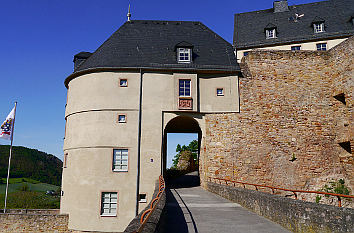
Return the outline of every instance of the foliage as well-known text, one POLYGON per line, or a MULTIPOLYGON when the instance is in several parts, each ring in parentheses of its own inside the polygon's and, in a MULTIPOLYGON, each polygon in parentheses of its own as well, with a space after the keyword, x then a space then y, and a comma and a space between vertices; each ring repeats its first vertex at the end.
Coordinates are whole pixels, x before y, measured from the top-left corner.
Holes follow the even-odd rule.
MULTIPOLYGON (((325 184, 321 191, 331 193, 341 194, 348 195, 350 194, 350 189, 345 185, 345 181, 344 179, 340 179, 337 181, 332 181, 328 183, 330 184, 325 184)), ((329 197, 329 195, 324 195, 327 197, 329 197)))
POLYGON ((317 195, 316 198, 316 203, 319 203, 322 198, 321 196, 317 195))
MULTIPOLYGON (((53 155, 42 152, 37 150, 19 146, 14 146, 13 151, 11 163, 11 172, 10 174, 11 178, 21 178, 25 177, 35 180, 37 180, 43 183, 47 183, 56 185, 60 185, 61 181, 62 161, 53 155)), ((9 152, 9 145, 0 145, 0 177, 5 178, 7 177, 8 160, 9 152)))
POLYGON ((182 147, 179 143, 176 148, 176 152, 178 152, 175 156, 173 160, 173 164, 172 167, 175 168, 176 168, 181 154, 181 152, 186 151, 191 151, 194 159, 197 165, 198 163, 198 141, 196 140, 192 140, 194 141, 190 142, 188 146, 184 145, 182 147))
MULTIPOLYGON (((9 193, 7 201, 7 208, 12 209, 56 209, 60 208, 60 198, 58 195, 57 197, 45 195, 45 194, 40 192, 24 191, 18 191, 20 192, 9 193)), ((0 194, 0 208, 4 208, 4 194, 0 194)))

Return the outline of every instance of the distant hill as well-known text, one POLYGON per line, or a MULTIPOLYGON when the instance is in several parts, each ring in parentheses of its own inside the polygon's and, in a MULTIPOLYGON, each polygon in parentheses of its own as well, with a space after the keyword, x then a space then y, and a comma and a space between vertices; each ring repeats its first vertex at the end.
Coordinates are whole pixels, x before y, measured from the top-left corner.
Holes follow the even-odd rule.
MULTIPOLYGON (((62 161, 53 155, 33 149, 28 148, 20 146, 13 146, 13 152, 11 161, 10 178, 18 178, 22 177, 29 178, 42 182, 60 186, 61 182, 62 166, 62 161)), ((0 145, 0 177, 5 178, 7 177, 8 162, 9 150, 10 146, 6 145, 0 145)))

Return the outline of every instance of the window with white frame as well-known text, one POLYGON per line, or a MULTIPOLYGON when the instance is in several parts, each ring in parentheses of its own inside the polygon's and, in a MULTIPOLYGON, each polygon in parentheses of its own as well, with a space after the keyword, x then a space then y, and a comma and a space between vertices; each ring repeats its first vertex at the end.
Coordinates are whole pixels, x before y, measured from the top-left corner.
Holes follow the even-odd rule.
POLYGON ((294 51, 301 50, 301 46, 291 46, 291 50, 294 51))
POLYGON ((316 33, 320 33, 325 31, 324 28, 324 23, 322 22, 318 22, 320 23, 314 23, 313 25, 315 34, 316 33))
POLYGON ((101 215, 104 216, 116 216, 117 212, 117 204, 118 196, 117 192, 102 192, 101 209, 101 215))
POLYGON ((266 29, 266 39, 275 38, 276 38, 276 29, 274 28, 272 29, 266 29))
POLYGON ((113 171, 128 171, 128 149, 114 149, 113 152, 113 171))
POLYGON ((191 49, 189 48, 178 48, 178 62, 183 63, 190 63, 191 61, 191 49))
POLYGON ((185 79, 180 79, 179 82, 179 96, 182 97, 190 97, 191 95, 191 80, 185 79))
POLYGON ((316 43, 317 51, 326 51, 327 49, 327 44, 325 43, 318 43, 317 45, 316 43))

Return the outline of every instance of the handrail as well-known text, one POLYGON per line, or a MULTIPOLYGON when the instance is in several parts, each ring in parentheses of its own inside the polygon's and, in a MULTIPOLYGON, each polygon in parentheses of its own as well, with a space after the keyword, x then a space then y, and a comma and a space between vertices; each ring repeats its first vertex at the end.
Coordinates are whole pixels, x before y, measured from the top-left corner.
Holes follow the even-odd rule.
POLYGON ((221 184, 221 181, 224 181, 227 186, 229 186, 228 182, 230 182, 234 184, 235 187, 235 183, 242 184, 245 189, 245 185, 248 185, 255 186, 255 187, 258 192, 258 187, 262 187, 269 188, 272 190, 272 194, 275 194, 274 190, 279 190, 293 192, 296 200, 297 198, 297 193, 311 193, 328 195, 335 196, 338 198, 338 206, 341 207, 341 197, 346 198, 354 198, 354 196, 350 195, 340 194, 317 191, 298 190, 281 188, 280 187, 276 187, 265 185, 256 184, 238 181, 214 177, 209 177, 211 176, 208 177, 211 183, 212 179, 217 180, 219 180, 219 184, 221 184))
POLYGON ((142 231, 146 223, 150 217, 153 212, 156 208, 161 198, 162 194, 165 190, 165 182, 162 175, 160 175, 159 178, 159 191, 156 196, 151 202, 150 207, 149 209, 145 210, 141 216, 140 221, 140 225, 136 233, 138 233, 142 231))

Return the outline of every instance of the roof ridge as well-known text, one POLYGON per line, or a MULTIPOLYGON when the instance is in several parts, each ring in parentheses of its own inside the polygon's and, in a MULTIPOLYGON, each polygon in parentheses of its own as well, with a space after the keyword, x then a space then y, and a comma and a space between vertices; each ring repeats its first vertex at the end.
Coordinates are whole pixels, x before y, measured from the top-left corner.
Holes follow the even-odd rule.
POLYGON ((129 22, 147 22, 145 21, 150 22, 173 22, 171 23, 177 22, 175 23, 180 22, 196 23, 201 23, 200 21, 196 21, 182 20, 132 20, 129 22))
MULTIPOLYGON (((290 8, 294 8, 294 7, 296 8, 298 6, 309 5, 313 5, 326 2, 330 2, 330 0, 323 0, 325 1, 321 1, 308 3, 301 4, 291 5, 288 6, 290 11, 290 8)), ((272 10, 275 8, 266 8, 268 9, 259 10, 251 11, 247 12, 235 13, 235 15, 239 15, 251 13, 261 12, 266 11, 272 10)), ((277 13, 281 13, 283 12, 279 12, 277 13)))

